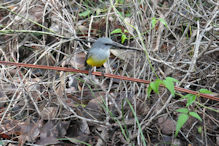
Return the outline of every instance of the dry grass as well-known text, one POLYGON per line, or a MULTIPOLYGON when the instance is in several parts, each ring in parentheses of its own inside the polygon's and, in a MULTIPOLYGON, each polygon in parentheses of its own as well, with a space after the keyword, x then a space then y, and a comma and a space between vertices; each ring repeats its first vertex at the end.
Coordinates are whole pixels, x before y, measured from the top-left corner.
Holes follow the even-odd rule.
MULTIPOLYGON (((113 49, 108 64, 105 68, 105 72, 148 80, 154 80, 158 77, 162 79, 168 76, 175 78, 180 81, 178 85, 192 90, 207 89, 219 94, 219 85, 218 66, 219 62, 218 39, 218 24, 219 4, 214 0, 177 0, 173 1, 167 0, 140 1, 118 0, 117 2, 96 0, 92 1, 82 1, 60 0, 40 1, 34 0, 8 1, 0 0, 0 60, 54 66, 65 66, 83 69, 86 51, 92 44, 80 41, 72 41, 76 38, 91 40, 104 36, 110 37, 117 42, 121 42, 121 34, 109 34, 114 30, 120 28, 127 38, 124 45, 138 48, 143 51, 113 49), (157 21, 161 18, 167 22, 167 26, 158 21, 154 28, 151 23, 154 17, 157 21)), ((25 68, 19 68, 1 65, 0 71, 0 118, 0 143, 38 144, 42 145, 62 143, 62 144, 73 143, 88 145, 125 145, 164 144, 187 145, 191 142, 195 145, 210 145, 219 144, 218 138, 219 122, 218 112, 219 108, 217 102, 200 98, 189 109, 197 112, 202 117, 203 123, 192 118, 185 124, 177 138, 173 137, 178 113, 174 111, 180 107, 185 107, 185 99, 181 99, 179 94, 174 99, 166 89, 161 88, 159 95, 153 93, 150 98, 146 98, 147 94, 147 85, 101 77, 93 77, 86 75, 25 68)))

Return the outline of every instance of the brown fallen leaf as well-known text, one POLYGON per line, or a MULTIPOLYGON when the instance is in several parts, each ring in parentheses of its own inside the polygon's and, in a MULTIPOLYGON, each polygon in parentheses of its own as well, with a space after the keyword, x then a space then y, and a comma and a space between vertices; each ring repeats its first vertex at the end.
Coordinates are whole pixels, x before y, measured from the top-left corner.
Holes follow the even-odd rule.
POLYGON ((63 137, 65 136, 70 123, 70 121, 49 121, 44 125, 43 126, 40 131, 40 140, 37 141, 37 144, 44 145, 55 144, 59 143, 58 138, 63 137))

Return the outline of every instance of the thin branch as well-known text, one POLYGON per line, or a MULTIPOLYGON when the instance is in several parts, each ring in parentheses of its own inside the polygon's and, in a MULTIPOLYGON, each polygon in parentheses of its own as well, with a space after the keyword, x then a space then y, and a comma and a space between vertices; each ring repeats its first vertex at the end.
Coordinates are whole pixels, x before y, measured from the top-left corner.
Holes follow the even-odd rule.
MULTIPOLYGON (((80 73, 89 74, 89 71, 87 70, 80 70, 71 68, 59 67, 52 66, 40 65, 27 64, 21 63, 10 62, 4 61, 0 61, 0 64, 15 66, 31 68, 36 68, 40 69, 53 70, 59 71, 70 72, 80 73)), ((101 76, 112 78, 123 80, 125 80, 135 82, 147 84, 151 83, 149 82, 151 81, 140 79, 134 78, 123 76, 111 74, 99 72, 92 72, 92 75, 101 76)), ((219 101, 219 97, 212 96, 208 94, 199 93, 199 92, 186 89, 175 86, 175 90, 182 92, 190 93, 191 94, 198 95, 202 97, 217 101, 219 101)))

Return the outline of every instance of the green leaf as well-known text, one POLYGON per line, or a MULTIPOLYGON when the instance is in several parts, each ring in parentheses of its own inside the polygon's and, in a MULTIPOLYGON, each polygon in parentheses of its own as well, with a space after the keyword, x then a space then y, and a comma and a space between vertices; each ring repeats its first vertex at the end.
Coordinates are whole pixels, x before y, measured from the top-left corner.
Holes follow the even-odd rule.
POLYGON ((152 25, 152 28, 154 28, 157 22, 157 19, 154 17, 153 16, 151 21, 152 25))
POLYGON ((119 11, 117 11, 117 15, 118 14, 120 18, 123 18, 123 13, 119 11))
POLYGON ((187 98, 187 102, 186 106, 188 107, 189 106, 193 103, 194 103, 194 102, 196 99, 196 95, 190 94, 188 94, 183 97, 186 98, 187 98))
POLYGON ((176 111, 181 113, 188 114, 189 110, 186 108, 179 108, 181 109, 177 109, 176 111))
POLYGON ((118 0, 116 1, 120 4, 124 4, 124 0, 118 0))
POLYGON ((122 33, 122 30, 119 28, 114 30, 110 33, 113 34, 118 33, 122 33))
POLYGON ((128 33, 128 29, 127 31, 125 28, 124 33, 128 33))
POLYGON ((198 133, 201 134, 202 134, 203 130, 201 126, 198 126, 198 133))
POLYGON ((150 83, 149 85, 152 89, 154 92, 158 94, 159 90, 159 87, 162 82, 160 79, 158 79, 155 81, 150 83))
POLYGON ((149 98, 152 90, 152 89, 150 85, 147 89, 147 98, 149 98))
POLYGON ((102 10, 99 8, 98 8, 95 10, 96 12, 97 17, 99 14, 100 16, 100 14, 102 10))
POLYGON ((201 121, 202 121, 201 117, 195 112, 189 112, 189 115, 201 121))
POLYGON ((176 131, 175 136, 179 135, 178 134, 178 133, 183 126, 185 124, 189 117, 187 114, 180 114, 177 121, 176 127, 176 131))
POLYGON ((194 95, 192 94, 185 94, 187 95, 183 96, 183 98, 187 98, 187 99, 192 96, 194 95))
POLYGON ((123 44, 127 38, 125 34, 123 33, 121 37, 121 43, 123 44))
POLYGON ((163 25, 167 27, 167 23, 164 18, 159 18, 159 20, 163 25))
POLYGON ((174 82, 178 82, 179 81, 174 78, 170 77, 166 77, 164 81, 163 82, 164 86, 170 91, 173 96, 175 95, 175 93, 174 82))
POLYGON ((82 17, 86 17, 90 15, 91 13, 91 11, 89 10, 87 10, 81 13, 79 13, 79 16, 82 17))
POLYGON ((164 80, 163 83, 166 88, 170 91, 173 96, 175 95, 174 83, 170 80, 164 80))
POLYGON ((200 89, 199 92, 205 94, 211 94, 212 92, 206 89, 200 89))
POLYGON ((170 81, 175 82, 180 82, 176 79, 171 77, 167 77, 164 79, 170 81))

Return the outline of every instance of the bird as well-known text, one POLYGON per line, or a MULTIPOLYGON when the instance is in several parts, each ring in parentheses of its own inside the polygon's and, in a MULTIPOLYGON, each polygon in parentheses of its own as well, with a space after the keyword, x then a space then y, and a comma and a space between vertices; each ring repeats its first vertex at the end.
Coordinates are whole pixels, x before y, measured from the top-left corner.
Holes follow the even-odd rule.
POLYGON ((111 40, 112 39, 106 37, 102 37, 102 38, 97 39, 89 50, 86 56, 85 63, 86 68, 87 66, 96 67, 101 67, 108 59, 110 55, 110 48, 112 48, 115 44, 115 42, 111 40))

